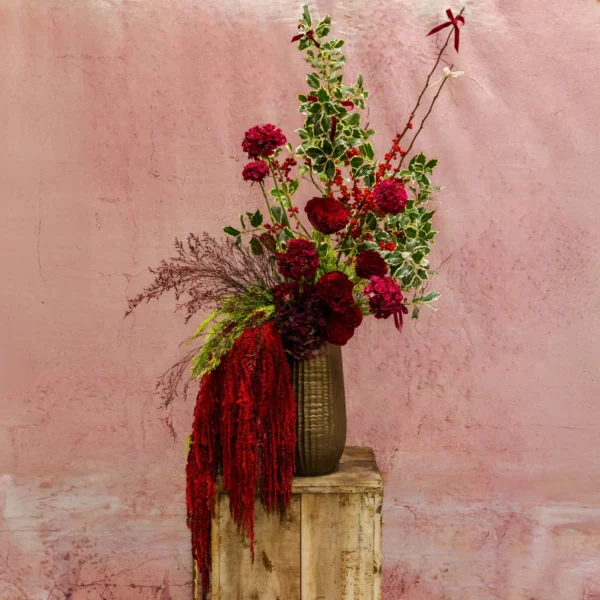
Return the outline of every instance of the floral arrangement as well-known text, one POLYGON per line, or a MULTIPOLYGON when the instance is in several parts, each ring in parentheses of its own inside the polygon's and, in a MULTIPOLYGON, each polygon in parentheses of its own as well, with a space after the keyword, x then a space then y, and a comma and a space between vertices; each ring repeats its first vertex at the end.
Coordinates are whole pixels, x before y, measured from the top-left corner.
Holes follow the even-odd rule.
POLYGON ((194 554, 207 596, 210 565, 210 521, 219 469, 230 498, 232 515, 253 544, 254 495, 257 487, 266 509, 284 511, 290 499, 295 447, 295 406, 288 361, 310 359, 323 351, 324 343, 346 345, 366 316, 392 321, 400 332, 407 313, 416 319, 422 307, 431 307, 440 294, 428 288, 434 271, 428 259, 436 233, 431 222, 436 211, 430 206, 440 188, 431 184, 437 160, 410 153, 447 81, 461 73, 446 67, 440 81, 430 82, 452 37, 459 51, 459 27, 465 19, 447 10, 448 21, 430 31, 429 36, 449 26, 449 34, 401 131, 396 134, 383 160, 377 160, 371 140, 375 131, 361 124, 361 115, 369 95, 361 75, 351 84, 344 80, 343 40, 329 38, 330 16, 315 24, 305 5, 294 41, 310 68, 306 92, 299 95, 299 111, 306 117, 302 128, 296 131, 300 143, 294 147, 281 129, 272 124, 256 125, 245 132, 240 148, 249 158, 240 175, 262 196, 262 208, 241 215, 239 225, 224 227, 225 240, 190 234, 186 242, 176 241, 176 255, 150 271, 156 276, 152 284, 129 302, 128 314, 141 303, 173 290, 187 321, 200 311, 211 311, 188 340, 189 352, 159 379, 158 387, 166 407, 170 407, 182 384, 185 392, 191 380, 201 380, 189 445, 187 469, 187 507, 194 554), (301 210, 296 201, 304 187, 310 188, 310 197, 301 210), (427 97, 428 109, 418 116, 427 97))

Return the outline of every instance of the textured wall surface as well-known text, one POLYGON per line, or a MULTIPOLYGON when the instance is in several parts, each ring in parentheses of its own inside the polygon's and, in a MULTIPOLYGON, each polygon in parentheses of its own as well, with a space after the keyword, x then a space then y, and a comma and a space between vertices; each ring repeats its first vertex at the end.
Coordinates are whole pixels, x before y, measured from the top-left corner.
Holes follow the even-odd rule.
MULTIPOLYGON (((153 392, 154 378, 177 356, 177 343, 189 332, 169 301, 145 307, 124 321, 125 299, 150 280, 146 268, 170 252, 173 237, 200 230, 215 232, 260 200, 242 181, 240 139, 247 126, 268 121, 280 124, 291 138, 300 121, 294 95, 304 89, 304 64, 290 41, 301 2, 287 0, 1 0, 0 5, 1 88, 0 241, 2 338, 0 426, 0 599, 9 600, 185 600, 191 596, 191 561, 184 515, 184 440, 191 421, 192 401, 178 405, 174 425, 183 434, 173 443, 153 392)), ((439 309, 397 335, 391 323, 369 320, 345 348, 351 443, 373 445, 386 478, 385 525, 385 600, 600 600, 600 276, 599 245, 600 4, 594 0, 474 0, 468 2, 460 56, 449 55, 467 75, 455 83, 456 106, 444 117, 446 96, 418 146, 441 160, 437 181, 446 185, 437 219, 436 264, 446 261, 435 285, 443 294, 439 309)), ((310 8, 333 15, 336 35, 347 38, 348 75, 362 71, 372 95, 369 120, 379 134, 375 147, 382 153, 407 113, 435 52, 436 40, 423 35, 443 18, 446 0, 322 0, 310 8)))

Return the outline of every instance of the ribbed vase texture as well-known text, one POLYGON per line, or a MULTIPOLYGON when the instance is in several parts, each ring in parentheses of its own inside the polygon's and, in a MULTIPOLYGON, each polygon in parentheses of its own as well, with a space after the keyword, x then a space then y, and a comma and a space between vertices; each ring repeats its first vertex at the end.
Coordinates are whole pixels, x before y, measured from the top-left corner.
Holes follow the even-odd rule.
POLYGON ((317 476, 332 473, 337 467, 345 447, 346 435, 346 410, 341 347, 325 343, 324 351, 322 355, 307 360, 295 361, 292 366, 293 387, 297 406, 297 431, 296 476, 317 476))

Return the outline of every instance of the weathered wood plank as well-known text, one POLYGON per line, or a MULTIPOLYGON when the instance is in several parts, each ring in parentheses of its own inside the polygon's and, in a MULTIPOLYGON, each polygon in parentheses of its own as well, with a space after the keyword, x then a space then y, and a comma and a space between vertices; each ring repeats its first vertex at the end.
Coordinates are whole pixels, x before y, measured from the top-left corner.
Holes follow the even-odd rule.
POLYGON ((365 600, 373 598, 375 586, 374 570, 376 508, 379 504, 380 494, 370 493, 362 494, 307 494, 302 496, 301 550, 302 554, 302 600, 365 600))
MULTIPOLYGON (((329 493, 336 494, 340 493, 353 494, 358 494, 370 491, 377 492, 383 492, 383 480, 377 468, 373 449, 364 447, 346 447, 339 466, 335 472, 326 476, 314 477, 294 477, 292 488, 294 493, 303 494, 325 494, 329 493)), ((217 490, 223 493, 222 482, 219 478, 217 482, 217 490)))
POLYGON ((300 600, 300 576, 301 572, 300 553, 300 496, 294 495, 288 512, 283 519, 276 515, 268 515, 258 501, 255 510, 255 560, 253 564, 248 541, 241 536, 229 513, 229 501, 227 495, 221 494, 218 498, 219 543, 218 554, 218 567, 213 569, 213 594, 218 590, 214 598, 221 600, 300 600))
POLYGON ((373 600, 381 600, 382 593, 381 589, 382 579, 382 535, 383 521, 382 517, 383 501, 383 494, 375 494, 374 535, 374 544, 373 571, 374 575, 373 580, 373 600))

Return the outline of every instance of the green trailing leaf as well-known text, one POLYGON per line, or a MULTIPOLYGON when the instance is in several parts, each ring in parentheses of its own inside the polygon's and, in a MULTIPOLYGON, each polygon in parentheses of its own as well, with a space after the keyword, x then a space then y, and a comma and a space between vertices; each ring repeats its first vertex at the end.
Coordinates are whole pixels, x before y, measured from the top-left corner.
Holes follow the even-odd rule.
POLYGON ((260 211, 261 210, 257 210, 250 218, 250 222, 251 224, 254 228, 258 228, 263 222, 263 216, 260 211))
POLYGON ((223 227, 223 231, 227 234, 234 237, 240 236, 241 232, 233 227, 229 226, 223 227))

